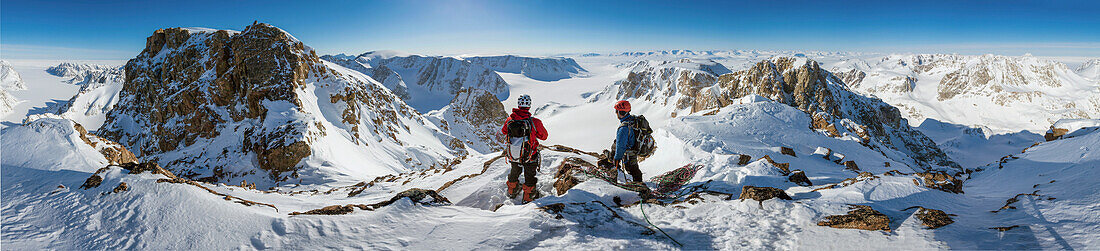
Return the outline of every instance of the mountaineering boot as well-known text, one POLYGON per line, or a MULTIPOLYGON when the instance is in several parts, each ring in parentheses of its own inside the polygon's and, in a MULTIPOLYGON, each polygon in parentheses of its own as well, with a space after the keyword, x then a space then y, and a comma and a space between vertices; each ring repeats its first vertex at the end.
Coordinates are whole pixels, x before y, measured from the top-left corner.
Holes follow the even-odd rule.
POLYGON ((540 195, 533 185, 531 186, 523 185, 523 203, 527 203, 532 201, 540 197, 540 195))
POLYGON ((518 181, 510 181, 506 183, 507 185, 507 194, 508 198, 515 198, 518 194, 520 190, 519 187, 518 181))

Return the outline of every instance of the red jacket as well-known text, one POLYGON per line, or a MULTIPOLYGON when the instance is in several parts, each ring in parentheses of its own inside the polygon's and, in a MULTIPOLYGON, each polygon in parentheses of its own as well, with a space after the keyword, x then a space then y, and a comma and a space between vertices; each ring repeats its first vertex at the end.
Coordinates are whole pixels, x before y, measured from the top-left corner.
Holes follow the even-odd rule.
POLYGON ((509 121, 531 118, 532 124, 534 125, 534 129, 531 136, 529 141, 531 145, 535 150, 539 145, 537 140, 546 140, 548 136, 548 133, 539 119, 531 117, 531 113, 529 112, 529 108, 514 108, 509 118, 505 121, 504 125, 501 130, 501 134, 508 134, 507 129, 507 125, 509 121))

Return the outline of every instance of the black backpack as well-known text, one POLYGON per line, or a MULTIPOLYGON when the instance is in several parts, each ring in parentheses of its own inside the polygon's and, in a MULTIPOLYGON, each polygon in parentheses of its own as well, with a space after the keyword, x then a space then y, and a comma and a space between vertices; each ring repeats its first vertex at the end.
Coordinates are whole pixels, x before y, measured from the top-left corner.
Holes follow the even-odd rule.
POLYGON ((647 119, 641 115, 637 115, 632 122, 625 123, 624 127, 627 126, 633 131, 635 140, 633 147, 628 151, 632 151, 636 156, 644 158, 652 155, 655 149, 655 142, 652 136, 653 131, 647 119))
POLYGON ((537 151, 536 149, 531 149, 530 138, 533 131, 533 124, 530 118, 517 120, 510 120, 507 125, 507 135, 508 137, 505 148, 505 155, 510 162, 521 163, 525 163, 530 162, 532 157, 537 151))

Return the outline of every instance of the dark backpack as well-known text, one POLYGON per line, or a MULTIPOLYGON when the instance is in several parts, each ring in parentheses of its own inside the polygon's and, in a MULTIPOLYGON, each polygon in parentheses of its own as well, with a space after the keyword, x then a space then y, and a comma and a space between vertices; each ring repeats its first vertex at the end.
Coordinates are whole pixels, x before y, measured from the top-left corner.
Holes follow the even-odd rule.
POLYGON ((505 155, 510 162, 521 163, 526 163, 532 161, 531 157, 538 151, 533 149, 529 141, 534 128, 530 118, 517 120, 510 120, 506 126, 507 128, 507 135, 508 137, 505 148, 505 155))
POLYGON ((627 123, 627 125, 633 132, 635 141, 632 148, 630 150, 636 155, 643 158, 651 156, 655 149, 655 142, 652 136, 653 131, 647 119, 641 115, 637 115, 632 122, 627 123))

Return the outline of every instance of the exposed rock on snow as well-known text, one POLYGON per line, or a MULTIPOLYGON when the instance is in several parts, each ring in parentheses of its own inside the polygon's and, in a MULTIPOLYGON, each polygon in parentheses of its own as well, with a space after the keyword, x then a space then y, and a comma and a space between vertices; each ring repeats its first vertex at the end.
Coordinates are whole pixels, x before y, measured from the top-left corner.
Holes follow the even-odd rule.
POLYGON ((914 206, 906 209, 907 210, 914 208, 918 208, 918 211, 914 215, 921 221, 922 225, 926 226, 931 229, 935 229, 954 223, 949 214, 947 214, 940 210, 926 208, 918 206, 914 206))
POLYGON ((463 140, 466 145, 481 153, 489 153, 499 151, 503 149, 502 143, 499 142, 501 128, 508 115, 503 105, 493 94, 481 89, 464 89, 459 91, 449 105, 439 110, 433 111, 426 116, 442 130, 459 139, 463 140))
POLYGON ((800 185, 801 186, 813 186, 812 182, 809 180, 804 172, 800 170, 795 170, 791 172, 791 173, 788 177, 789 181, 800 185))
POLYGON ((105 124, 99 131, 140 154, 144 160, 154 160, 185 177, 231 182, 234 178, 261 181, 265 186, 290 179, 309 182, 331 175, 380 175, 434 166, 466 153, 462 143, 440 131, 380 84, 356 72, 322 62, 312 50, 283 30, 262 23, 251 25, 241 32, 185 29, 175 28, 158 30, 148 38, 145 50, 125 65, 126 80, 115 108, 107 114, 105 124))
POLYGON ((1100 129, 1100 119, 1062 119, 1051 125, 1047 132, 1044 134, 1044 138, 1048 141, 1075 136, 1085 133, 1078 133, 1079 130, 1091 131, 1100 129))
POLYGON ((793 200, 787 193, 781 189, 770 187, 765 187, 743 186, 742 191, 739 198, 742 202, 746 199, 750 199, 758 201, 762 206, 762 202, 770 199, 777 198, 785 200, 793 200))
POLYGON ((532 79, 544 81, 554 81, 580 76, 588 72, 570 58, 548 57, 525 57, 510 55, 503 56, 468 57, 464 59, 484 66, 496 71, 510 73, 521 74, 532 79))
POLYGON ((397 55, 383 51, 366 52, 356 57, 335 55, 325 55, 323 59, 363 73, 383 83, 388 88, 402 96, 403 100, 422 113, 438 109, 446 105, 448 101, 463 89, 481 89, 489 92, 497 96, 498 100, 506 98, 509 92, 509 86, 497 73, 479 64, 453 57, 431 57, 415 55, 397 55))
POLYGON ((963 193, 963 181, 958 179, 953 176, 943 172, 923 172, 914 174, 917 178, 913 180, 914 183, 922 186, 947 192, 958 193, 963 193))
POLYGON ((875 231, 880 230, 890 232, 891 230, 889 226, 891 220, 887 216, 873 209, 869 206, 863 205, 851 205, 852 210, 845 215, 835 215, 827 216, 821 221, 817 223, 820 226, 826 226, 836 228, 845 228, 867 230, 875 231))

